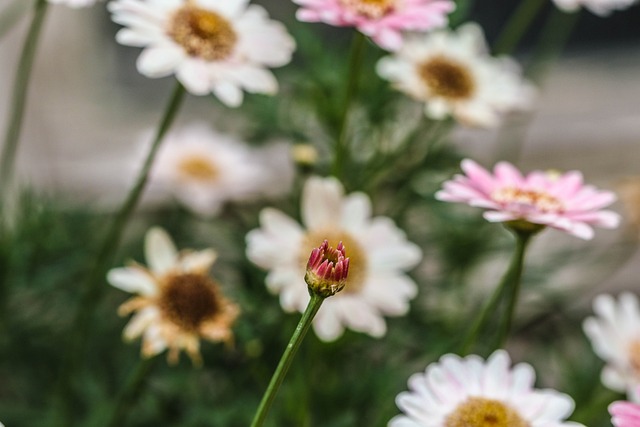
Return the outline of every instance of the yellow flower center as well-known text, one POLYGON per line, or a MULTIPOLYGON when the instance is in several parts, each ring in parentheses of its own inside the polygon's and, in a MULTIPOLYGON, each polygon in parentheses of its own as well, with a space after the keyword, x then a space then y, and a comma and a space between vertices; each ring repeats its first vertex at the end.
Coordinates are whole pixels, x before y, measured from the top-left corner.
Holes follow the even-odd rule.
POLYGON ((208 61, 222 60, 230 56, 237 42, 238 37, 231 23, 225 18, 214 12, 194 6, 189 2, 174 13, 169 28, 169 34, 173 40, 184 48, 189 55, 202 58, 208 61))
POLYGON ((491 196, 492 199, 499 203, 506 204, 514 204, 533 207, 537 210, 542 212, 553 213, 563 211, 564 207, 560 201, 555 197, 543 192, 534 190, 528 190, 512 187, 504 187, 493 192, 491 196))
POLYGON ((633 372, 636 376, 640 376, 640 340, 634 340, 630 345, 628 351, 629 363, 631 367, 633 372))
POLYGON ((467 99, 471 97, 475 90, 475 83, 472 74, 464 65, 453 59, 442 56, 437 56, 427 60, 418 66, 418 74, 433 95, 445 98, 453 101, 467 99))
POLYGON ((188 180, 205 181, 214 181, 219 175, 219 170, 213 163, 199 156, 194 155, 192 156, 186 157, 180 160, 178 164, 178 170, 180 174, 188 180))
POLYGON ((339 230, 316 230, 308 233, 304 236, 299 257, 301 263, 305 269, 312 249, 319 246, 327 238, 330 247, 337 247, 339 242, 343 242, 345 249, 346 255, 349 259, 349 271, 346 284, 343 290, 339 293, 336 296, 359 292, 363 287, 366 276, 367 264, 366 253, 360 245, 349 233, 339 230))
POLYGON ((473 397, 468 399, 457 407, 445 420, 444 427, 529 427, 528 423, 520 417, 518 413, 500 401, 482 398, 473 397))
POLYGON ((197 331, 204 321, 213 319, 221 312, 220 299, 218 295, 216 284, 206 275, 188 273, 172 275, 168 277, 162 288, 158 304, 164 316, 179 327, 188 331, 197 331))
POLYGON ((340 2, 343 6, 357 14, 365 16, 372 19, 377 19, 381 18, 390 12, 394 7, 395 0, 340 0, 340 2))

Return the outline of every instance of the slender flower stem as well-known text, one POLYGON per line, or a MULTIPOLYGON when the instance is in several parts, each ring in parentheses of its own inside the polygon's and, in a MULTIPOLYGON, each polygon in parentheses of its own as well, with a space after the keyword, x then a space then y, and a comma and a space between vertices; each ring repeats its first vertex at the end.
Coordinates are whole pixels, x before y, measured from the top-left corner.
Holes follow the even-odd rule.
POLYGON ((345 95, 339 120, 338 131, 336 141, 334 161, 332 169, 332 174, 340 179, 343 171, 345 160, 348 155, 347 133, 348 123, 348 118, 351 104, 357 91, 364 53, 364 49, 366 40, 363 34, 356 31, 353 38, 351 49, 347 82, 345 91, 345 95))
POLYGON ((508 321, 502 320, 508 324, 502 326, 499 336, 499 340, 500 346, 508 333, 516 302, 518 295, 523 267, 523 263, 526 246, 530 238, 533 234, 530 232, 513 232, 516 236, 516 248, 510 264, 499 284, 495 289, 488 302, 478 316, 467 334, 460 349, 461 354, 469 354, 471 348, 478 338, 480 334, 486 326, 491 317, 496 311, 501 301, 506 297, 508 298, 508 321))
POLYGON ((507 284, 507 307, 501 320, 496 341, 496 348, 502 348, 506 342, 510 332, 519 295, 525 254, 526 249, 532 235, 532 233, 528 232, 514 231, 516 238, 516 249, 510 265, 505 276, 504 280, 507 284))
POLYGON ((148 376, 156 362, 157 357, 153 357, 140 360, 137 367, 130 376, 125 386, 121 391, 118 396, 115 403, 114 408, 106 424, 107 427, 117 427, 123 425, 130 410, 135 404, 143 390, 148 376))
POLYGON ((517 8, 507 22, 494 44, 493 50, 494 54, 498 55, 509 54, 513 51, 541 9, 547 3, 543 0, 522 0, 517 8))
POLYGON ((7 128, 4 138, 2 152, 0 159, 0 196, 7 204, 6 194, 11 186, 17 148, 20 136, 26 103, 26 98, 33 64, 41 31, 45 20, 48 4, 47 0, 38 0, 35 6, 34 14, 22 51, 15 76, 11 103, 9 108, 10 114, 7 124, 7 128))
POLYGON ((273 375, 251 423, 251 427, 259 427, 263 425, 271 405, 276 395, 278 390, 284 379, 295 355, 314 318, 325 298, 312 293, 311 299, 288 344, 273 375))
MULTIPOLYGON (((62 371, 63 394, 66 406, 70 404, 69 380, 71 371, 77 366, 82 359, 90 329, 90 319, 103 293, 105 276, 120 241, 126 225, 137 205, 145 187, 152 166, 165 135, 173 122, 182 103, 185 93, 183 86, 178 83, 175 88, 164 114, 144 163, 135 183, 111 223, 92 267, 82 288, 83 291, 72 323, 76 328, 71 338, 71 343, 65 364, 62 371)), ((60 417, 61 425, 65 425, 65 417, 60 417)))

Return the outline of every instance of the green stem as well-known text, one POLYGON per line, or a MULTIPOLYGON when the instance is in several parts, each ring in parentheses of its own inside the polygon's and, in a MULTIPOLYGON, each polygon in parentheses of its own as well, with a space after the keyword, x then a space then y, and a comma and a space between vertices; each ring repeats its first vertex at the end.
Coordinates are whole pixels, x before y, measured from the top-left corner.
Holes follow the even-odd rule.
POLYGON ((324 298, 318 295, 312 293, 311 299, 288 344, 285 350, 257 409, 250 427, 259 427, 263 425, 271 405, 276 395, 278 390, 284 379, 296 353, 303 339, 312 323, 312 321, 324 300, 324 298))
MULTIPOLYGON (((469 354, 470 350, 489 321, 491 317, 496 311, 500 303, 506 296, 513 304, 509 303, 510 316, 512 316, 515 305, 515 299, 517 299, 517 292, 512 289, 519 288, 522 272, 525 249, 529 239, 533 234, 529 232, 513 232, 517 235, 516 249, 509 266, 498 285, 495 289, 488 302, 478 316, 467 334, 460 349, 461 354, 469 354)), ((510 327, 511 321, 509 317, 507 329, 507 334, 510 327)))
POLYGON ((31 7, 35 6, 36 1, 14 0, 13 2, 3 9, 0 13, 0 39, 14 27, 19 22, 22 15, 28 11, 31 7))
POLYGON ((7 125, 7 130, 4 137, 2 153, 0 159, 0 197, 5 198, 7 192, 11 185, 17 150, 23 120, 30 77, 41 31, 45 20, 48 4, 47 0, 38 0, 25 42, 22 51, 17 68, 10 107, 10 114, 7 125))
POLYGON ((494 54, 499 55, 509 54, 513 52, 519 42, 535 18, 542 7, 546 2, 542 0, 523 0, 511 16, 494 44, 493 50, 494 54))
POLYGON ((532 59, 525 72, 530 79, 539 84, 546 76, 550 66, 559 57, 567 42, 581 15, 581 12, 567 13, 558 9, 554 9, 543 28, 540 39, 537 43, 533 55, 532 59))
MULTIPOLYGON (((135 183, 110 225, 92 268, 89 273, 82 289, 83 291, 72 323, 76 329, 72 337, 67 359, 62 371, 63 395, 68 406, 70 398, 69 381, 71 371, 77 366, 82 359, 91 324, 90 320, 100 299, 104 289, 104 281, 107 270, 111 263, 124 231, 126 225, 137 205, 145 187, 149 174, 157 153, 166 134, 175 118, 184 98, 185 92, 183 86, 178 83, 171 97, 144 163, 135 183)), ((65 425, 65 417, 60 417, 61 425, 65 425)))
POLYGON ((516 238, 516 249, 510 265, 503 280, 507 283, 507 307, 499 327, 496 343, 496 348, 502 348, 506 342, 510 332, 520 291, 524 260, 526 249, 532 235, 531 232, 514 231, 516 238))
MULTIPOLYGON (((531 60, 525 70, 525 75, 538 85, 542 85, 550 68, 560 54, 579 19, 580 13, 567 14, 555 8, 547 20, 541 32, 541 36, 537 43, 531 60)), ((496 159, 517 162, 521 154, 526 134, 534 117, 533 111, 521 114, 515 114, 499 132, 496 145, 496 159)))
POLYGON ((117 427, 123 425, 129 412, 135 405, 144 388, 148 376, 158 358, 153 357, 140 360, 137 367, 130 376, 125 386, 118 395, 114 408, 106 424, 107 427, 117 427))
POLYGON ((331 174, 339 178, 342 176, 345 160, 348 155, 347 133, 348 125, 348 118, 351 104, 357 91, 358 83, 363 60, 366 38, 362 33, 355 31, 353 39, 351 49, 347 82, 345 92, 345 96, 339 121, 336 141, 334 161, 331 174))

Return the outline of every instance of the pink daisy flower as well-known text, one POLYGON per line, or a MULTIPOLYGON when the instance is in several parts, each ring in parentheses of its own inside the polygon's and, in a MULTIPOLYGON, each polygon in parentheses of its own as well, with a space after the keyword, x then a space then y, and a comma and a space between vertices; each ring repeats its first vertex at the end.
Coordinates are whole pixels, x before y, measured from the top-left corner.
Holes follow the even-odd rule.
POLYGON ((301 6, 296 15, 298 20, 306 22, 323 22, 336 26, 353 26, 383 48, 389 50, 398 50, 402 44, 402 31, 425 31, 445 26, 448 22, 447 15, 455 9, 455 2, 448 0, 292 0, 301 6))
POLYGON ((640 405, 631 402, 623 401, 618 401, 612 403, 609 407, 609 412, 612 416, 612 424, 616 427, 640 427, 640 405))
POLYGON ((442 190, 436 193, 435 197, 439 200, 450 202, 460 202, 487 209, 483 217, 492 222, 522 221, 533 224, 552 227, 569 233, 586 240, 591 239, 594 233, 591 225, 614 229, 619 224, 620 218, 617 213, 601 209, 613 203, 616 198, 612 192, 597 190, 594 186, 584 185, 582 174, 576 170, 561 174, 553 172, 534 171, 525 176, 512 165, 506 162, 501 162, 496 165, 492 174, 472 160, 464 159, 461 166, 466 175, 456 175, 453 180, 445 182, 442 190))

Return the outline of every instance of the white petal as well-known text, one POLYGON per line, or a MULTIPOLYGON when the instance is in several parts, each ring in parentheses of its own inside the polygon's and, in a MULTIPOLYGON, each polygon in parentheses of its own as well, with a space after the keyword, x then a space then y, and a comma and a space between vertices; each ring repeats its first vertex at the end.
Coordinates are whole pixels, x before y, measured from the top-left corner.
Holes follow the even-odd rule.
POLYGON ((147 233, 145 239, 145 257, 150 268, 155 274, 162 275, 176 267, 178 255, 177 250, 170 236, 162 229, 158 227, 152 227, 147 233))
POLYGON ((169 75, 172 73, 183 58, 183 54, 180 50, 163 47, 151 47, 143 50, 137 61, 137 68, 140 73, 148 77, 155 78, 164 77, 169 75))
POLYGON ((342 202, 344 191, 340 182, 334 178, 329 178, 311 177, 306 181, 302 194, 302 214, 303 222, 308 229, 314 230, 327 228, 331 229, 336 227, 337 215, 342 211, 342 202))
POLYGON ((123 268, 118 268, 110 270, 107 275, 107 281, 113 286, 124 291, 131 293, 136 293, 147 296, 155 295, 157 292, 157 287, 151 276, 140 268, 130 267, 123 268))

